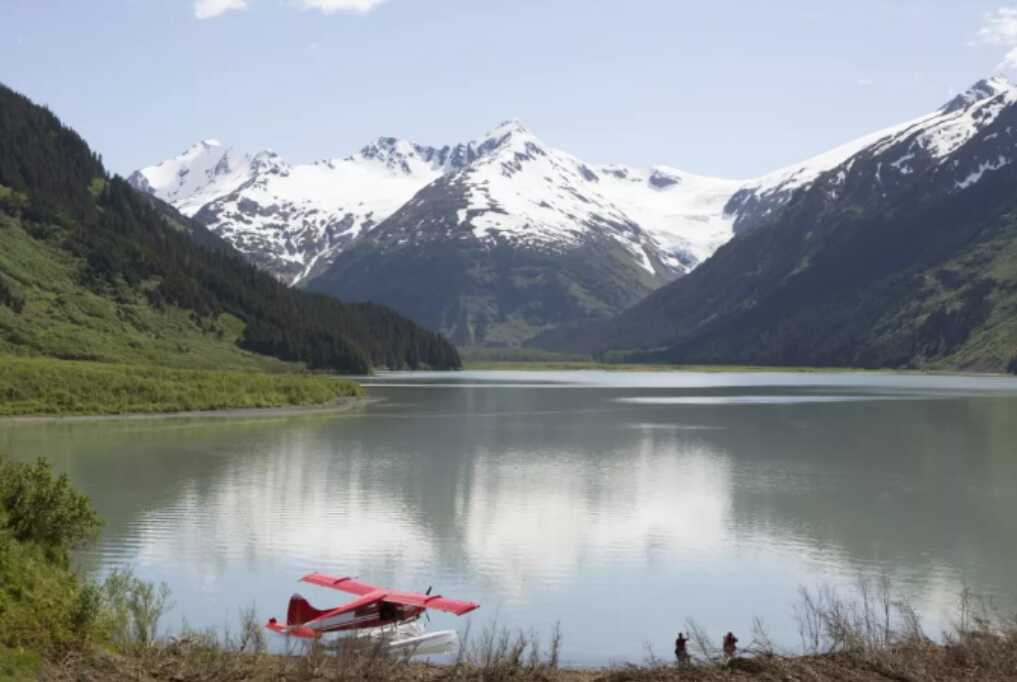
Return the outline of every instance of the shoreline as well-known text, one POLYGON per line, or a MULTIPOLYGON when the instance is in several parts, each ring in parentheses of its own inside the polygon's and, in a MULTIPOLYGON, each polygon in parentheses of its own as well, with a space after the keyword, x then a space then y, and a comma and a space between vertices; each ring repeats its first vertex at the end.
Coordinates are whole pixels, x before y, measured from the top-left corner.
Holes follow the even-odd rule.
POLYGON ((4 416, 0 417, 0 424, 19 423, 68 423, 114 421, 168 420, 179 419, 252 419, 283 418, 297 416, 313 416, 345 413, 383 400, 381 398, 359 397, 346 397, 329 404, 246 408, 228 408, 216 410, 168 412, 142 412, 115 414, 91 414, 69 415, 49 414, 4 416))
POLYGON ((578 361, 471 361, 465 360, 461 371, 583 371, 673 373, 761 373, 840 374, 855 373, 1000 378, 1017 378, 1014 373, 955 369, 939 369, 935 368, 921 369, 869 368, 793 366, 733 365, 669 365, 630 363, 605 363, 578 361))
POLYGON ((766 650, 746 650, 729 659, 716 653, 709 659, 698 658, 677 666, 669 656, 640 663, 622 662, 600 666, 571 667, 559 664, 553 653, 524 659, 529 643, 518 653, 510 647, 491 645, 477 656, 453 663, 410 661, 355 647, 338 648, 333 651, 311 650, 301 654, 279 655, 258 651, 231 650, 216 642, 183 641, 152 645, 142 653, 114 654, 92 651, 61 665, 49 663, 42 669, 59 680, 93 679, 136 680, 139 671, 149 679, 172 679, 186 682, 210 679, 249 680, 273 680, 296 682, 310 679, 339 682, 368 678, 385 682, 407 680, 438 682, 446 680, 481 681, 487 679, 544 682, 669 682, 673 681, 724 682, 738 680, 853 680, 859 682, 888 682, 892 680, 928 680, 932 682, 952 682, 959 679, 1017 680, 1017 671, 1011 661, 1014 643, 1011 634, 970 631, 948 643, 937 643, 919 635, 891 643, 845 647, 823 653, 781 654, 766 650))

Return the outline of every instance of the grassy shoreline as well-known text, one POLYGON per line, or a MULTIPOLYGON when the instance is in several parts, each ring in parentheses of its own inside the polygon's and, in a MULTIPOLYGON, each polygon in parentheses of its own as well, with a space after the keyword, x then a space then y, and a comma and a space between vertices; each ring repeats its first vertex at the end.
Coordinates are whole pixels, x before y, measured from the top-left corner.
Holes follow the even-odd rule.
POLYGON ((699 627, 689 623, 691 657, 679 666, 670 655, 659 659, 650 650, 642 663, 622 662, 599 666, 568 667, 560 663, 562 635, 556 627, 546 643, 534 635, 490 627, 471 639, 467 628, 461 649, 453 662, 440 664, 410 660, 387 652, 382 643, 348 637, 328 643, 300 644, 287 655, 269 654, 263 627, 253 609, 241 610, 238 630, 220 635, 213 631, 182 631, 176 638, 146 641, 112 651, 94 648, 75 657, 45 665, 46 678, 54 680, 206 680, 355 681, 395 682, 399 680, 493 682, 504 680, 531 680, 543 682, 636 682, 758 680, 853 680, 857 682, 910 681, 1017 680, 1017 623, 1011 618, 998 619, 973 602, 965 602, 970 617, 935 641, 926 634, 908 602, 890 602, 891 594, 878 592, 859 599, 825 601, 818 592, 803 601, 803 654, 778 653, 758 621, 751 641, 732 656, 724 655, 699 627))
POLYGON ((345 412, 380 401, 366 397, 342 397, 333 402, 317 405, 293 405, 274 407, 226 408, 222 409, 168 412, 132 412, 109 414, 81 414, 77 415, 57 414, 44 414, 5 416, 0 416, 0 424, 59 423, 77 423, 107 421, 123 422, 128 421, 189 420, 195 419, 208 420, 220 419, 232 421, 278 419, 286 419, 294 417, 304 417, 327 416, 345 412))
POLYGON ((245 409, 332 405, 342 400, 363 397, 364 391, 358 384, 326 375, 229 370, 186 369, 14 356, 0 356, 0 417, 120 415, 182 413, 245 409))
MULTIPOLYGON (((186 639, 175 645, 125 656, 105 653, 80 656, 44 665, 45 678, 54 682, 75 682, 82 679, 100 679, 113 681, 172 680, 179 682, 198 682, 212 679, 225 681, 332 682, 415 680, 419 682, 495 682, 506 680, 545 682, 717 682, 735 680, 774 682, 781 680, 850 680, 854 682, 955 682, 959 680, 1017 680, 1017 672, 1009 669, 1009 662, 987 663, 971 654, 971 645, 953 646, 916 643, 879 656, 859 651, 797 656, 761 655, 735 658, 727 662, 699 663, 680 666, 668 663, 626 664, 596 668, 570 668, 548 665, 544 660, 534 664, 524 659, 448 665, 406 662, 368 653, 353 656, 322 653, 292 656, 282 656, 251 652, 227 651, 186 639)), ((1000 657, 1012 656, 1012 641, 1002 640, 996 643, 1007 651, 1000 657)))

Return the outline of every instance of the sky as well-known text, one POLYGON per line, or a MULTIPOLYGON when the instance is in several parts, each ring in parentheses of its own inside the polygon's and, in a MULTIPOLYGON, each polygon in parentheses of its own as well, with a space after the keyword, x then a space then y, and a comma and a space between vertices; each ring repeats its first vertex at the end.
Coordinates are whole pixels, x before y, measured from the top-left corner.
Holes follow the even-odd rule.
POLYGON ((788 165, 869 132, 928 113, 981 78, 1003 72, 1017 79, 1017 7, 975 0, 856 0, 852 2, 706 0, 0 0, 0 81, 50 108, 102 154, 109 169, 122 174, 178 154, 197 140, 213 137, 247 152, 272 148, 293 164, 350 154, 380 136, 404 137, 423 144, 453 144, 475 138, 507 119, 520 119, 543 141, 592 163, 623 163, 636 166, 667 165, 700 174, 744 179, 788 165))

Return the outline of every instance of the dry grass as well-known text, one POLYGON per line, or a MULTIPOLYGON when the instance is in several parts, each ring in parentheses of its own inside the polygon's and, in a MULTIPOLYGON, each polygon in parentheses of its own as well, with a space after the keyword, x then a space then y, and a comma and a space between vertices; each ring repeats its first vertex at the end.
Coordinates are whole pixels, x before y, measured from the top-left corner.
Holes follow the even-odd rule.
POLYGON ((846 599, 830 589, 803 590, 796 611, 805 654, 778 654, 760 622, 756 622, 750 643, 734 658, 725 660, 710 637, 693 623, 689 625, 695 659, 681 667, 650 656, 646 664, 594 669, 560 668, 561 635, 557 627, 544 645, 535 634, 515 633, 491 626, 475 637, 466 632, 458 658, 448 666, 417 663, 389 654, 382 644, 363 639, 344 639, 332 644, 298 645, 290 655, 267 654, 265 637, 252 609, 242 611, 238 633, 186 632, 177 638, 149 646, 129 648, 115 653, 76 654, 46 668, 46 678, 59 682, 84 679, 201 681, 210 680, 351 681, 356 680, 388 682, 397 680, 483 682, 534 680, 549 682, 623 682, 753 680, 851 680, 860 682, 893 681, 1017 680, 1017 616, 1002 615, 992 604, 966 593, 961 597, 956 623, 935 642, 924 631, 908 600, 894 595, 887 582, 861 583, 857 593, 846 599))

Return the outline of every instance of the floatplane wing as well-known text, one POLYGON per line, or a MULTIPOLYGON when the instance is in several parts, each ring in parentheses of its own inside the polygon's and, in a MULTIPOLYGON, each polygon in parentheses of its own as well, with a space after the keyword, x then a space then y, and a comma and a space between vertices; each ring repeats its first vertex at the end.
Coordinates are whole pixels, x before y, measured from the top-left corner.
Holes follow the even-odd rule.
POLYGON ((271 618, 266 627, 280 634, 300 637, 313 638, 325 633, 376 627, 416 619, 425 609, 435 609, 461 616, 479 607, 477 603, 444 598, 440 595, 434 595, 385 589, 362 583, 348 577, 340 578, 319 573, 313 573, 303 577, 302 581, 359 595, 358 599, 330 610, 319 610, 312 607, 301 595, 292 595, 285 625, 271 618))
POLYGON ((417 593, 394 591, 386 591, 382 600, 389 603, 426 609, 434 609, 452 613, 458 616, 471 612, 479 607, 477 603, 444 598, 440 595, 429 595, 417 593))
POLYGON ((302 577, 301 581, 362 596, 380 590, 380 588, 360 582, 350 577, 337 577, 315 572, 302 577))
POLYGON ((336 577, 320 573, 312 573, 301 578, 302 581, 363 596, 373 594, 379 596, 380 600, 394 604, 429 609, 441 610, 461 616, 479 607, 476 603, 445 598, 440 595, 431 595, 393 590, 388 590, 359 582, 350 577, 336 577))

